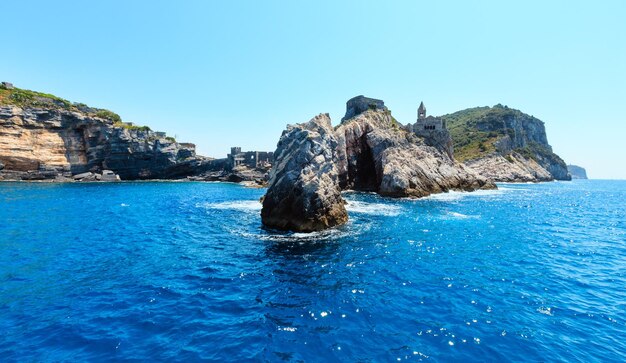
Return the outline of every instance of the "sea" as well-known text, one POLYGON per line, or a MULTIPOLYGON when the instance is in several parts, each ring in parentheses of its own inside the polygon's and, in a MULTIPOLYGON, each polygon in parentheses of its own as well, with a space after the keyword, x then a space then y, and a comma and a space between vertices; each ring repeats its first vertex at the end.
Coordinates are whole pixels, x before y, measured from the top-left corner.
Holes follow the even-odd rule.
POLYGON ((0 362, 164 361, 183 362, 449 362, 539 361, 552 362, 626 362, 626 181, 585 180, 534 184, 498 184, 499 190, 444 193, 421 199, 390 199, 367 193, 345 192, 350 220, 345 226, 317 233, 286 233, 263 229, 260 218, 262 189, 250 189, 235 184, 191 182, 51 183, 0 183, 0 362))

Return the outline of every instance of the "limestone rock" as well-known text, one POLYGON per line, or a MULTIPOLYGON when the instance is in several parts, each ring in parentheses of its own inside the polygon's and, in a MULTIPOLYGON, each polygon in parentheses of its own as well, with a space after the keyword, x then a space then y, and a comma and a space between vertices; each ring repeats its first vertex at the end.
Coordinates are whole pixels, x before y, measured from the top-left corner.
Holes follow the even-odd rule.
POLYGON ((348 219, 340 191, 346 189, 377 192, 382 195, 397 197, 421 197, 434 193, 456 190, 470 191, 483 188, 495 188, 495 184, 454 160, 446 153, 424 144, 422 139, 394 123, 389 110, 373 108, 362 112, 351 118, 345 120, 336 129, 332 129, 328 115, 320 115, 306 123, 288 127, 281 137, 275 154, 275 163, 270 173, 269 189, 263 201, 262 218, 264 225, 275 228, 299 231, 315 231, 343 223, 348 219))
POLYGON ((565 162, 555 153, 548 142, 544 122, 532 116, 507 106, 497 105, 493 107, 480 107, 463 110, 441 117, 447 123, 455 143, 454 149, 460 159, 483 175, 492 178, 496 181, 525 181, 570 180, 565 162))
POLYGON ((338 171, 335 163, 337 144, 328 114, 321 114, 306 123, 288 126, 281 136, 275 154, 275 165, 271 170, 268 190, 263 200, 263 206, 261 214, 263 224, 272 228, 305 232, 317 231, 345 223, 348 217, 338 180, 338 171))
POLYGON ((485 188, 496 188, 492 182, 451 159, 450 156, 436 148, 426 145, 412 133, 398 127, 393 121, 389 112, 385 111, 370 110, 344 122, 334 131, 339 144, 338 157, 339 177, 341 188, 377 192, 382 195, 397 197, 421 197, 434 193, 445 192, 451 190, 461 190, 468 191, 485 188))
POLYGON ((87 178, 90 178, 95 174, 91 172, 84 172, 86 173, 82 173, 74 175, 73 178, 75 180, 79 180, 87 178))
POLYGON ((3 175, 26 180, 30 180, 48 175, 55 179, 64 173, 79 174, 89 171, 99 173, 103 170, 110 170, 125 180, 144 179, 162 179, 183 178, 190 175, 195 175, 210 169, 212 159, 196 156, 195 145, 176 142, 162 134, 139 128, 126 127, 108 120, 86 114, 58 108, 25 108, 9 105, 0 107, 0 162, 4 164, 3 175))
POLYGON ((501 182, 534 182, 549 181, 553 180, 552 174, 541 165, 534 160, 523 156, 516 152, 512 152, 505 156, 498 153, 493 153, 485 157, 465 162, 467 166, 476 171, 481 175, 493 180, 501 182))
POLYGON ((119 175, 115 174, 113 171, 109 170, 103 170, 100 180, 102 181, 109 182, 114 182, 119 181, 121 180, 119 175))

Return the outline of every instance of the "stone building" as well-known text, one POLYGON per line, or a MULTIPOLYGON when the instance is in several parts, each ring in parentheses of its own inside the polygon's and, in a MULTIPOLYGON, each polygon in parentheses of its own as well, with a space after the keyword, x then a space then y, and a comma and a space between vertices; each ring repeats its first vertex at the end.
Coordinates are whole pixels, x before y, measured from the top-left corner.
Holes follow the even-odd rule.
POLYGON ((351 118, 368 110, 369 109, 373 109, 387 111, 387 107, 384 105, 384 101, 377 99, 369 98, 362 95, 359 95, 347 101, 346 106, 346 113, 342 120, 343 121, 351 118))
POLYGON ((227 166, 230 170, 236 167, 243 166, 250 168, 266 168, 270 167, 273 161, 273 152, 255 151, 248 151, 242 152, 241 147, 231 147, 231 151, 227 157, 227 166))
POLYGON ((435 147, 444 152, 451 158, 453 158, 453 143, 445 122, 441 117, 427 116, 425 106, 422 101, 418 108, 417 115, 417 119, 415 123, 406 125, 406 130, 414 133, 418 136, 423 138, 426 144, 435 147))
POLYGON ((0 85, 2 88, 7 89, 13 89, 14 87, 12 83, 8 82, 1 82, 0 85))
POLYGON ((426 116, 426 109, 422 101, 418 109, 418 115, 416 123, 413 125, 409 125, 412 127, 412 131, 419 135, 422 134, 429 135, 433 131, 438 131, 447 130, 445 123, 441 118, 437 117, 430 116, 426 116))

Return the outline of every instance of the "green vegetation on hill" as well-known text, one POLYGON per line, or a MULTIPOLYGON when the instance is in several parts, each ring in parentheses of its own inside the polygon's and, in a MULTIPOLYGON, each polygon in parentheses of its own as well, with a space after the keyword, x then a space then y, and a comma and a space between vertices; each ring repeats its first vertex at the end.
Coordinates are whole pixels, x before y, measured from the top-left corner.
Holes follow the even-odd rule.
POLYGON ((479 120, 484 119, 491 109, 490 107, 476 107, 449 114, 442 117, 447 126, 453 140, 455 153, 455 158, 461 162, 479 157, 487 153, 495 151, 495 147, 493 144, 501 134, 496 131, 481 131, 478 127, 479 120))
POLYGON ((51 94, 44 93, 16 88, 8 89, 0 84, 0 105, 12 105, 24 108, 32 107, 33 108, 41 108, 62 109, 82 113, 94 117, 110 120, 114 126, 130 130, 151 131, 150 127, 134 125, 130 123, 122 122, 122 118, 117 114, 109 110, 96 108, 92 108, 83 103, 75 103, 73 104, 69 101, 51 94))
POLYGON ((121 123, 122 121, 121 117, 117 114, 111 111, 104 109, 98 109, 94 114, 94 116, 101 118, 107 119, 117 123, 121 123))
POLYGON ((19 89, 20 88, 7 89, 1 86, 0 87, 0 105, 15 105, 21 107, 47 107, 67 109, 69 110, 72 106, 70 102, 66 100, 53 95, 34 91, 19 89))
POLYGON ((517 117, 527 116, 520 111, 499 104, 493 107, 479 107, 466 109, 450 114, 442 116, 451 134, 454 143, 455 157, 460 161, 464 161, 477 158, 492 152, 496 151, 494 144, 498 139, 507 135, 513 136, 513 130, 507 127, 507 122, 517 117))
POLYGON ((119 121, 114 123, 114 126, 130 130, 147 131, 151 131, 151 128, 147 126, 140 126, 125 122, 124 122, 119 121))

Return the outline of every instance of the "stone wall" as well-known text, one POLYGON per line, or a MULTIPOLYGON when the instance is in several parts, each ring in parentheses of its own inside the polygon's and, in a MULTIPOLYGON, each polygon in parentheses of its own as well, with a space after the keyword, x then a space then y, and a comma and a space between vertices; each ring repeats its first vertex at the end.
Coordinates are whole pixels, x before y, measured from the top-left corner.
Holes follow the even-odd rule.
POLYGON ((274 159, 274 152, 256 151, 248 151, 242 152, 240 147, 231 147, 231 153, 227 157, 227 168, 232 170, 234 168, 240 166, 244 166, 250 168, 262 168, 269 167, 272 163, 274 159))
POLYGON ((386 111, 388 110, 383 101, 378 99, 370 98, 366 97, 362 95, 359 95, 347 101, 346 106, 346 113, 341 121, 347 120, 364 112, 371 109, 375 110, 379 110, 386 111))

